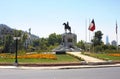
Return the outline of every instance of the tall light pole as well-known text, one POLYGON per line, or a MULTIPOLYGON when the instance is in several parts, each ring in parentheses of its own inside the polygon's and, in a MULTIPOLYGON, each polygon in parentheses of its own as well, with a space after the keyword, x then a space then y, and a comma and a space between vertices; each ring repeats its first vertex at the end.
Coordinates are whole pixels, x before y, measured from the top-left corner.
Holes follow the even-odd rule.
POLYGON ((14 65, 17 66, 18 64, 17 52, 18 48, 18 40, 20 40, 20 37, 13 37, 13 38, 16 42, 16 50, 15 57, 15 61, 14 65))

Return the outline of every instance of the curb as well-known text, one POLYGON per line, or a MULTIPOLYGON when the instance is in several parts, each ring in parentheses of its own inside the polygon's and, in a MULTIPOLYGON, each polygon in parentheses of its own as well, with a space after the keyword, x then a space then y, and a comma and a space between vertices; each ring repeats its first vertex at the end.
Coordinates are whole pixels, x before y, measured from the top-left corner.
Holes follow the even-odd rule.
POLYGON ((105 64, 101 63, 103 64, 99 63, 87 63, 89 64, 83 63, 85 64, 73 65, 67 65, 69 64, 65 65, 64 64, 55 66, 56 65, 52 66, 54 65, 50 66, 49 65, 43 66, 37 66, 39 65, 35 66, 29 66, 28 64, 26 65, 20 65, 16 66, 12 65, 3 65, 1 66, 0 64, 0 69, 34 69, 38 70, 36 69, 41 70, 51 70, 55 69, 53 70, 58 69, 76 69, 89 68, 99 68, 112 67, 120 67, 120 63, 103 63, 105 64))
POLYGON ((102 68, 115 67, 120 67, 120 64, 116 64, 112 65, 113 64, 109 65, 86 65, 72 66, 59 66, 45 67, 35 67, 21 66, 0 66, 0 69, 19 69, 28 70, 32 69, 37 70, 53 70, 66 69, 77 69, 90 68, 102 68))
POLYGON ((55 67, 60 66, 76 66, 89 65, 109 65, 120 64, 120 62, 114 62, 110 61, 102 62, 95 62, 97 63, 92 62, 88 62, 88 64, 86 61, 82 61, 79 63, 65 63, 51 64, 19 64, 19 62, 16 66, 16 64, 4 63, 0 63, 0 66, 15 66, 19 67, 19 66, 32 67, 52 67, 57 66, 55 67))

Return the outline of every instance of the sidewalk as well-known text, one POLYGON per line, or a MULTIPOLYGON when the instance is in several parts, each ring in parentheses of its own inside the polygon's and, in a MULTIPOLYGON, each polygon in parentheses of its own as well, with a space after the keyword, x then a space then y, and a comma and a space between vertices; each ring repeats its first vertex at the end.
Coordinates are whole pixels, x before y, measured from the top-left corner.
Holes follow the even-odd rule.
POLYGON ((84 59, 86 63, 102 63, 106 62, 106 61, 92 57, 85 55, 81 54, 81 52, 67 52, 67 53, 78 57, 83 59, 83 61, 84 59))

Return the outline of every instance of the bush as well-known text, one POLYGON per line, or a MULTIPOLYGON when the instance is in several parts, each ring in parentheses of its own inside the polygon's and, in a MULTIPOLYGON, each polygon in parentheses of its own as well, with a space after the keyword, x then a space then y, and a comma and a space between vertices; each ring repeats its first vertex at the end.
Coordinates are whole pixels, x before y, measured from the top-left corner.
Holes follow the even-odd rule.
POLYGON ((110 50, 108 49, 103 52, 108 53, 120 53, 120 50, 116 51, 117 50, 110 50))
POLYGON ((102 50, 103 50, 101 45, 97 45, 99 46, 95 46, 94 49, 95 52, 98 53, 102 52, 102 50))

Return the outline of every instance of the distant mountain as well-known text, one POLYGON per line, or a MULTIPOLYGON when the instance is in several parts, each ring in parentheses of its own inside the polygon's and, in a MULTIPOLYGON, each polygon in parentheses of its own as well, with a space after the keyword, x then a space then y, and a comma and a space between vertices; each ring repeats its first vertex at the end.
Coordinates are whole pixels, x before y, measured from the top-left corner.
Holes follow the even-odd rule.
POLYGON ((40 38, 39 37, 33 34, 31 34, 31 40, 35 40, 40 38))
POLYGON ((8 26, 4 24, 0 24, 0 35, 11 34, 15 33, 14 32, 14 30, 8 26))
MULTIPOLYGON (((14 34, 14 30, 15 30, 17 29, 13 29, 8 26, 4 24, 0 24, 0 37, 1 37, 7 34, 14 34)), ((33 34, 31 34, 31 38, 32 40, 39 39, 39 37, 33 34)), ((21 31, 24 33, 28 33, 29 34, 28 32, 21 31)))
POLYGON ((4 29, 2 28, 8 29, 12 29, 10 27, 4 24, 0 24, 0 29, 4 29))

